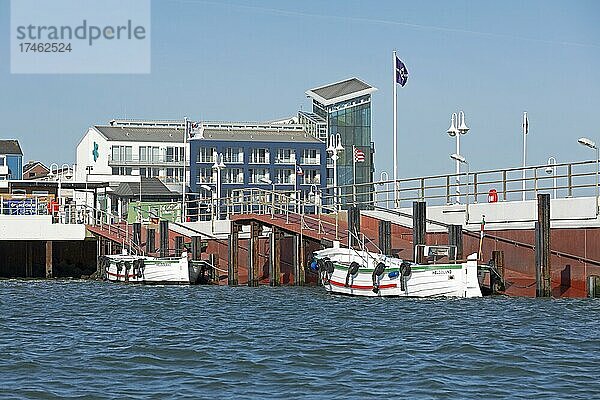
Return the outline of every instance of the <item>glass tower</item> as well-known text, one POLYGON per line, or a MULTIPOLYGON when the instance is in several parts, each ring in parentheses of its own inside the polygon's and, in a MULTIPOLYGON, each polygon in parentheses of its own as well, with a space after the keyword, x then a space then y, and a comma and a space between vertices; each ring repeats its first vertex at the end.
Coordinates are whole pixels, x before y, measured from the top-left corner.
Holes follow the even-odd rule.
MULTIPOLYGON (((307 91, 306 94, 313 99, 313 114, 323 119, 327 127, 327 137, 339 137, 344 150, 338 153, 337 168, 337 186, 342 186, 339 201, 343 206, 353 203, 356 195, 356 202, 362 206, 371 199, 372 188, 369 184, 373 182, 374 165, 373 160, 374 149, 371 132, 371 93, 378 90, 354 77, 347 80, 324 86, 307 91), (364 154, 364 161, 355 163, 353 152, 355 148, 364 154)), ((328 153, 327 168, 327 187, 333 186, 333 161, 328 153)))

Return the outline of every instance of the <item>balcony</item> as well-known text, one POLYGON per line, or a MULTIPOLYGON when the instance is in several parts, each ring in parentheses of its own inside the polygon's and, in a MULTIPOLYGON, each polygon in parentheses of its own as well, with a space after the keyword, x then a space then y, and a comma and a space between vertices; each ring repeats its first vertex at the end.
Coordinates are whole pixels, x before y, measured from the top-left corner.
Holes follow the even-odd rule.
POLYGON ((182 160, 175 160, 174 158, 162 156, 140 159, 137 157, 133 157, 129 159, 114 159, 109 155, 108 162, 108 166, 133 166, 170 167, 183 167, 187 165, 186 161, 182 160))
POLYGON ((320 165, 320 157, 312 158, 307 157, 303 157, 302 156, 300 165, 320 165))

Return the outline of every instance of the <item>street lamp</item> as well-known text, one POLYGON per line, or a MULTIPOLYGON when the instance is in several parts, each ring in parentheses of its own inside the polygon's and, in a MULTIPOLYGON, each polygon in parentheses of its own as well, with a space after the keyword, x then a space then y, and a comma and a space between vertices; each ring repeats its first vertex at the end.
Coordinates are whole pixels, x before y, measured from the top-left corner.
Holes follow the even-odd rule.
POLYGON ((384 186, 385 196, 385 206, 387 209, 388 205, 388 199, 389 189, 387 181, 389 180, 389 176, 387 172, 383 170, 380 174, 380 186, 384 186))
POLYGON ((271 200, 271 219, 274 219, 275 196, 275 183, 268 178, 267 178, 263 176, 259 180, 259 181, 268 185, 272 185, 271 200))
POLYGON ((204 184, 203 183, 200 187, 206 191, 211 193, 211 231, 214 235, 215 229, 215 225, 214 221, 215 217, 215 209, 214 205, 215 201, 215 193, 212 187, 208 185, 204 184))
POLYGON ((216 171, 217 179, 217 186, 216 184, 217 192, 217 208, 219 213, 218 217, 220 220, 220 214, 221 192, 221 172, 225 167, 223 160, 223 154, 215 151, 213 154, 214 163, 212 167, 213 170, 216 171))
POLYGON ((58 163, 54 163, 50 164, 50 174, 49 172, 50 177, 58 181, 58 190, 57 195, 59 203, 60 203, 61 196, 61 192, 62 172, 63 174, 66 168, 67 171, 67 175, 65 176, 68 180, 69 179, 70 173, 70 167, 68 164, 64 163, 60 166, 60 174, 59 171, 59 167, 58 163), (54 169, 53 166, 57 166, 54 169))
POLYGON ((453 159, 459 163, 463 163, 467 165, 467 175, 466 173, 467 181, 466 206, 466 224, 468 224, 469 218, 469 181, 470 169, 470 165, 466 159, 462 156, 458 154, 455 153, 450 156, 451 159, 453 159))
POLYGON ((556 161, 555 157, 551 156, 548 158, 547 165, 548 165, 544 171, 548 174, 552 174, 553 178, 553 198, 556 199, 557 197, 557 188, 556 167, 556 161))
MULTIPOLYGON (((465 122, 465 117, 463 111, 459 111, 458 113, 453 113, 451 117, 451 125, 447 132, 450 137, 456 137, 456 151, 455 155, 460 156, 460 136, 466 134, 469 130, 469 129, 465 122)), ((456 203, 460 203, 460 165, 461 161, 455 159, 456 161, 456 203)))
POLYGON ((334 197, 334 206, 337 213, 338 210, 338 204, 339 190, 337 182, 337 161, 339 157, 338 154, 345 149, 342 145, 341 136, 338 132, 338 134, 329 136, 327 152, 331 154, 331 158, 333 161, 333 185, 334 189, 333 193, 334 197))
POLYGON ((599 183, 600 161, 600 150, 596 143, 590 139, 583 137, 578 139, 579 143, 589 148, 596 150, 596 214, 598 215, 600 211, 598 206, 599 188, 599 183))

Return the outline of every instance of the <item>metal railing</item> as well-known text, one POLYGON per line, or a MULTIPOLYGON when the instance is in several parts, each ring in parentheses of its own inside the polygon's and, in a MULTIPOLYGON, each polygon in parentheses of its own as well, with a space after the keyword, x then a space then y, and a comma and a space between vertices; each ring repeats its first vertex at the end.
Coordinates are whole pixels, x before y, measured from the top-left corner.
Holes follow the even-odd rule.
POLYGON ((368 206, 379 205, 389 208, 409 207, 412 201, 426 201, 431 205, 487 202, 491 191, 495 191, 498 201, 512 201, 535 198, 538 193, 550 193, 553 198, 569 198, 587 196, 593 197, 595 188, 599 184, 596 180, 597 160, 526 167, 465 172, 460 174, 435 175, 423 177, 400 179, 398 181, 388 180, 352 185, 342 185, 337 188, 337 195, 333 196, 334 188, 328 187, 327 192, 323 197, 323 201, 328 204, 352 205, 352 204, 368 206), (394 202, 394 184, 397 188, 398 198, 394 202), (525 180, 523 180, 523 172, 525 172, 525 180), (522 189, 525 181, 525 190, 522 189))

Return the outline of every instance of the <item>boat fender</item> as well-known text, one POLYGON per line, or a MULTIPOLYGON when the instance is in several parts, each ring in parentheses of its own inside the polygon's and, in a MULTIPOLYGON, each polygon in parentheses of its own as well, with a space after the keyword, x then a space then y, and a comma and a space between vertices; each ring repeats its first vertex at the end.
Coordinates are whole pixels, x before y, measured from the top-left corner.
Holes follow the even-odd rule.
POLYGON ((360 266, 361 265, 356 262, 352 262, 349 267, 347 273, 345 283, 345 287, 349 287, 349 279, 351 275, 355 275, 357 274, 360 267, 360 266))
POLYGON ((314 260, 314 258, 310 264, 310 269, 312 272, 316 272, 318 269, 317 260, 314 260))
POLYGON ((397 278, 400 274, 400 272, 398 271, 391 271, 388 275, 389 279, 393 279, 397 278))
POLYGON ((409 263, 405 261, 400 265, 400 274, 405 277, 408 276, 410 276, 412 271, 410 263, 409 263))
POLYGON ((324 262, 324 269, 328 274, 332 274, 334 272, 335 266, 334 268, 334 263, 330 260, 329 259, 324 262))
POLYGON ((379 291, 378 277, 382 275, 384 272, 386 267, 384 263, 382 262, 381 262, 376 265, 372 274, 372 280, 373 286, 372 291, 377 294, 379 291))
POLYGON ((143 271, 145 267, 144 261, 143 259, 139 259, 138 262, 139 262, 138 267, 137 277, 140 278, 142 278, 143 274, 143 271))

